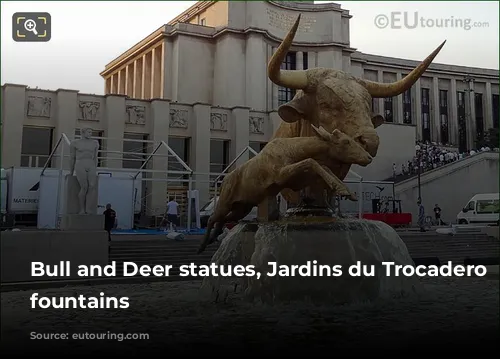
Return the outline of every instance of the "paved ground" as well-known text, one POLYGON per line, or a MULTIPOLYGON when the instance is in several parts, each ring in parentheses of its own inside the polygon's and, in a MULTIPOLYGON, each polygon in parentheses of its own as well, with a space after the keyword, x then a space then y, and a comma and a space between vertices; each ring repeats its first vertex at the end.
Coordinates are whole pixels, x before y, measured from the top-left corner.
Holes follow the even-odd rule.
POLYGON ((431 352, 430 345, 448 352, 467 349, 472 346, 481 346, 482 350, 498 349, 499 309, 499 280, 480 278, 466 278, 446 279, 423 279, 426 291, 421 297, 342 306, 314 306, 306 304, 277 305, 273 307, 244 302, 238 294, 231 294, 226 303, 216 303, 206 298, 199 298, 199 282, 134 284, 85 287, 71 287, 38 291, 40 297, 87 295, 95 296, 102 292, 109 296, 130 296, 130 309, 87 310, 59 309, 30 309, 30 297, 33 291, 3 293, 1 298, 2 312, 2 351, 14 351, 18 355, 37 354, 66 355, 85 354, 144 355, 160 352, 165 356, 171 356, 177 352, 186 355, 201 352, 208 355, 240 357, 253 352, 268 355, 275 351, 280 353, 309 354, 340 353, 346 349, 352 354, 370 350, 371 354, 392 351, 408 354, 407 348, 412 347, 412 353, 422 349, 431 352), (147 333, 150 340, 61 340, 55 341, 29 340, 30 332, 45 333, 147 333))

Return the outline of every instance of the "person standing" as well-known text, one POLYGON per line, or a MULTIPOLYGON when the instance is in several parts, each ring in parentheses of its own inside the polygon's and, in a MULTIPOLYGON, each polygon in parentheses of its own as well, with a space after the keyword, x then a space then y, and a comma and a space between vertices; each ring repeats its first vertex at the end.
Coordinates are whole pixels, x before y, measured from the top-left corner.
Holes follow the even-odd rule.
POLYGON ((426 232, 425 227, 425 209, 421 202, 421 201, 420 197, 417 202, 417 203, 419 209, 418 218, 418 225, 420 228, 420 232, 426 232))
POLYGON ((173 197, 169 197, 169 201, 167 204, 167 219, 174 231, 176 231, 177 226, 178 222, 178 209, 179 205, 175 200, 173 197))
POLYGON ((116 211, 113 210, 111 205, 109 202, 106 206, 106 210, 103 213, 105 217, 105 229, 108 233, 108 241, 111 241, 111 238, 110 233, 113 228, 115 228, 116 222, 116 211))
POLYGON ((435 221, 437 224, 438 225, 444 225, 443 221, 441 219, 441 208, 437 205, 439 204, 435 204, 434 211, 435 217, 435 221))

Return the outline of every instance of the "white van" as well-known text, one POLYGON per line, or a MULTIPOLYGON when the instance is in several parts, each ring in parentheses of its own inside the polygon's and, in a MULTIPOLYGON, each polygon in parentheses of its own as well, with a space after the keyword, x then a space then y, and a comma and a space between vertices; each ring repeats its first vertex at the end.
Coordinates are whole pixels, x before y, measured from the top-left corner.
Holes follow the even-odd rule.
POLYGON ((457 224, 498 224, 500 218, 499 213, 499 193, 489 193, 487 194, 478 194, 472 197, 467 204, 457 216, 457 224))
MULTIPOLYGON (((214 197, 200 209, 200 220, 201 228, 206 228, 209 217, 213 214, 215 201, 214 202, 215 197, 214 197)), ((252 211, 245 217, 244 216, 243 221, 251 221, 256 219, 257 217, 257 207, 253 207, 252 211)))

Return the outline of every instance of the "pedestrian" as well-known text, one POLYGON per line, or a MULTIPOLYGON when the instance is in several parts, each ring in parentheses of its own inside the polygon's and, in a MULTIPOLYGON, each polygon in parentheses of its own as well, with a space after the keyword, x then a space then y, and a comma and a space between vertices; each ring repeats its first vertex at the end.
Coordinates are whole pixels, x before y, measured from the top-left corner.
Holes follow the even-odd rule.
POLYGON ((108 233, 108 241, 111 241, 111 237, 110 233, 113 228, 115 228, 116 222, 116 211, 113 210, 111 205, 109 202, 106 206, 106 210, 103 213, 105 217, 105 229, 108 233))
POLYGON ((178 222, 178 209, 179 205, 175 200, 173 197, 169 197, 169 201, 167 204, 167 219, 170 224, 171 228, 173 227, 173 230, 176 231, 178 222))
POLYGON ((421 202, 421 198, 418 198, 417 204, 419 209, 418 218, 418 225, 420 228, 420 232, 426 232, 425 227, 425 209, 421 202))
POLYGON ((435 221, 437 224, 438 225, 444 225, 443 221, 441 219, 441 209, 438 204, 435 204, 434 211, 435 217, 435 221))

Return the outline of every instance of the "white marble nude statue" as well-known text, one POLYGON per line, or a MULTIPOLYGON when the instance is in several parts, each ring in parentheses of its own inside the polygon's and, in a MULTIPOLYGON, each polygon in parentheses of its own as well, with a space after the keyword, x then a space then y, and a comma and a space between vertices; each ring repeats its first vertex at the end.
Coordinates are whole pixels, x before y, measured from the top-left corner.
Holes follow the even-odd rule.
POLYGON ((91 201, 91 197, 97 189, 97 164, 99 145, 98 141, 90 138, 92 135, 92 129, 88 128, 81 129, 82 138, 71 142, 70 147, 70 175, 76 175, 80 188, 78 196, 79 206, 79 214, 94 214, 97 208, 90 208, 91 201))

